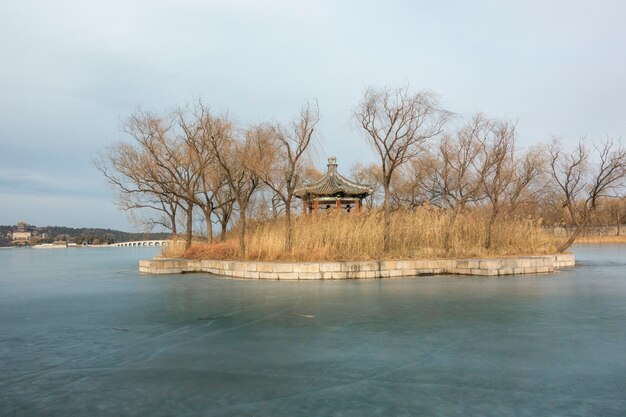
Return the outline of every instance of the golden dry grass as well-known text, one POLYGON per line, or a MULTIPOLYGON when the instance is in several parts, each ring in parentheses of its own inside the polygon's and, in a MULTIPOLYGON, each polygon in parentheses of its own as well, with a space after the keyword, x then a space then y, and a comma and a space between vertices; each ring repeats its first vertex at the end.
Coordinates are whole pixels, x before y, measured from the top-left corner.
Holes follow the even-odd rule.
POLYGON ((169 245, 161 247, 161 255, 162 257, 171 258, 176 258, 183 257, 184 253, 185 253, 185 249, 184 245, 180 243, 181 242, 180 240, 178 244, 169 245))
POLYGON ((192 259, 236 259, 238 256, 238 242, 232 239, 224 242, 218 242, 211 244, 193 244, 188 250, 184 252, 184 257, 192 259))
POLYGON ((284 250, 285 232, 283 220, 253 224, 249 229, 246 240, 247 250, 245 257, 238 253, 236 241, 232 240, 225 243, 195 245, 183 255, 192 258, 217 259, 230 259, 302 261, 392 259, 437 258, 448 257, 477 257, 544 254, 555 253, 557 240, 543 228, 537 220, 527 219, 510 219, 499 221, 495 228, 490 249, 485 249, 487 217, 477 212, 461 213, 451 231, 450 250, 446 252, 444 241, 451 214, 447 211, 428 208, 421 208, 413 211, 403 210, 392 213, 390 251, 383 253, 383 213, 378 211, 361 214, 344 214, 340 216, 334 211, 316 216, 298 217, 293 219, 293 250, 289 254, 284 250))
POLYGON ((606 236, 581 236, 577 238, 575 242, 578 244, 601 244, 606 243, 604 244, 619 243, 626 243, 626 236, 620 235, 621 236, 611 235, 606 236))

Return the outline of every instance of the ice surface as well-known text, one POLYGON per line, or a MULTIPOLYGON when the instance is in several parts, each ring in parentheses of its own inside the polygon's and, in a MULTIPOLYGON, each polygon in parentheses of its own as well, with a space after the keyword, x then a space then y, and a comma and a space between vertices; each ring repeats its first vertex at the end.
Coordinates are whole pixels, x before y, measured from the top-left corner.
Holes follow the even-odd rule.
POLYGON ((0 415, 5 416, 383 416, 624 416, 626 401, 626 246, 581 246, 575 249, 579 268, 550 275, 492 278, 470 277, 442 277, 361 281, 319 281, 291 282, 227 280, 204 274, 142 276, 137 273, 137 260, 153 255, 146 249, 0 250, 0 415))

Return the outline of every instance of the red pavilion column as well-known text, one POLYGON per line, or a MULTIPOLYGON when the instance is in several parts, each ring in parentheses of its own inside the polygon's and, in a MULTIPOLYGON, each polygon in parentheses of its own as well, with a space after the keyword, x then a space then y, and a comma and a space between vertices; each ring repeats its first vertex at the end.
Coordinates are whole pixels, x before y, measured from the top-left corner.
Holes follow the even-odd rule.
POLYGON ((355 200, 356 212, 356 214, 360 214, 361 212, 361 201, 359 200, 355 200))
POLYGON ((314 214, 317 215, 318 213, 319 207, 319 203, 318 198, 315 198, 314 203, 314 214))
POLYGON ((342 214, 341 213, 341 203, 339 197, 336 201, 336 206, 338 215, 342 214))

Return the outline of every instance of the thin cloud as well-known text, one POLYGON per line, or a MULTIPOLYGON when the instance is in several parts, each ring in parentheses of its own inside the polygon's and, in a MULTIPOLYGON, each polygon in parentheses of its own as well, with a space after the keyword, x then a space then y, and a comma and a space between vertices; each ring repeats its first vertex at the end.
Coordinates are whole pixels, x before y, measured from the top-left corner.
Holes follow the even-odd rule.
POLYGON ((21 195, 60 196, 75 197, 86 197, 101 196, 102 183, 98 184, 91 178, 83 178, 72 176, 62 176, 30 171, 0 170, 0 192, 21 195))
POLYGON ((0 192, 24 195, 102 196, 111 208, 111 219, 120 219, 102 177, 89 163, 96 153, 112 143, 127 139, 119 130, 120 122, 137 108, 164 112, 200 96, 215 109, 228 109, 241 124, 270 120, 288 120, 307 99, 318 99, 322 116, 318 132, 325 140, 321 152, 338 157, 344 170, 355 162, 372 162, 374 158, 359 131, 350 122, 350 112, 367 86, 411 84, 415 89, 431 89, 438 93, 445 108, 465 116, 480 111, 494 117, 508 117, 519 121, 521 145, 548 140, 553 134, 575 142, 580 135, 625 137, 623 116, 626 112, 626 55, 621 53, 626 40, 625 1, 607 0, 601 4, 579 0, 508 2, 450 0, 441 2, 350 0, 343 1, 229 0, 176 0, 135 1, 113 0, 106 2, 23 0, 4 4, 0 37, 11 40, 0 45, 0 192))

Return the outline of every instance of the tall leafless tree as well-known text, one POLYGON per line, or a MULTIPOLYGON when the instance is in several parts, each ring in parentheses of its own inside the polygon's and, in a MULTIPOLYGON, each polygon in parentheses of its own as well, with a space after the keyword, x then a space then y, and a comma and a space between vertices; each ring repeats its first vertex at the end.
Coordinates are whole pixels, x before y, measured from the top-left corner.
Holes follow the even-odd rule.
POLYGON ((250 132, 246 132, 243 138, 239 138, 234 135, 222 136, 213 136, 209 140, 222 176, 230 189, 239 211, 239 250, 243 256, 246 249, 245 242, 247 222, 247 212, 249 204, 254 193, 260 185, 260 180, 256 173, 255 167, 260 157, 251 136, 250 132))
POLYGON ((543 159, 537 149, 532 148, 518 158, 519 151, 515 149, 515 125, 507 121, 490 120, 487 134, 480 144, 482 173, 478 179, 482 187, 482 191, 487 199, 490 213, 487 228, 485 247, 489 249, 492 245, 493 230, 497 220, 505 208, 511 214, 532 188, 533 183, 539 176, 543 169, 543 159))
POLYGON ((179 186, 177 189, 181 192, 181 196, 188 204, 198 207, 204 216, 206 229, 206 238, 209 243, 213 241, 212 219, 215 203, 213 194, 214 190, 215 177, 214 173, 215 159, 209 144, 209 138, 214 135, 219 135, 230 126, 228 122, 212 115, 207 107, 200 100, 192 105, 174 112, 176 123, 180 130, 177 150, 180 157, 172 159, 180 165, 176 171, 179 186))
POLYGON ((273 192, 275 197, 279 199, 285 211, 285 250, 290 253, 292 249, 292 216, 291 211, 293 204, 295 190, 303 181, 307 153, 312 143, 316 126, 319 120, 319 110, 317 104, 306 103, 301 109, 299 114, 287 125, 278 124, 271 128, 264 126, 253 127, 249 132, 250 138, 254 140, 258 149, 257 154, 263 156, 257 165, 257 174, 262 180, 273 192))
POLYGON ((456 131, 455 135, 447 134, 442 137, 435 151, 419 160, 423 174, 419 177, 423 182, 423 188, 428 200, 436 206, 452 210, 444 235, 444 247, 448 252, 451 248, 450 238, 458 217, 469 205, 477 203, 485 198, 481 190, 481 179, 486 176, 490 169, 491 160, 483 158, 483 149, 491 130, 491 122, 479 113, 473 117, 456 131))
POLYGON ((380 159, 382 174, 382 183, 384 194, 384 251, 388 252, 390 245, 390 201, 391 197, 390 188, 392 178, 396 170, 421 152, 425 143, 442 132, 449 115, 438 107, 436 98, 433 94, 426 91, 411 92, 408 86, 397 88, 370 88, 366 90, 361 101, 354 111, 354 117, 380 159))
MULTIPOLYGON (((195 205, 195 195, 199 179, 195 172, 193 164, 193 153, 191 148, 185 144, 181 144, 180 137, 176 135, 173 126, 175 122, 171 120, 167 129, 161 129, 157 135, 136 135, 141 144, 152 157, 155 164, 154 169, 155 173, 170 192, 178 197, 185 214, 185 248, 191 247, 193 232, 193 212, 195 205)), ((144 129, 153 121, 149 118, 145 119, 139 114, 135 114, 129 121, 127 125, 127 132, 133 132, 144 129)))
POLYGON ((580 140, 575 150, 570 153, 564 152, 558 140, 554 139, 549 149, 550 162, 549 170, 557 188, 560 192, 563 205, 566 209, 575 228, 567 240, 557 250, 562 252, 569 248, 584 229, 588 226, 602 199, 616 197, 623 187, 626 176, 626 150, 612 140, 608 139, 589 148, 580 140))
POLYGON ((220 239, 222 242, 226 240, 226 235, 228 226, 231 221, 234 209, 234 205, 236 201, 234 191, 226 184, 219 188, 213 195, 217 203, 214 212, 218 220, 220 227, 220 239))
POLYGON ((159 226, 171 231, 173 240, 177 241, 177 212, 179 205, 178 199, 161 180, 161 176, 155 175, 154 162, 151 155, 137 146, 125 143, 120 143, 110 147, 94 161, 97 168, 115 189, 117 193, 117 204, 123 211, 128 211, 135 222, 140 222, 148 227, 159 226), (154 213, 147 216, 135 214, 135 210, 143 212, 147 209, 154 213))

